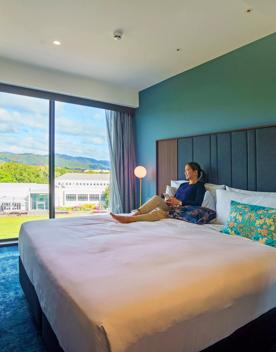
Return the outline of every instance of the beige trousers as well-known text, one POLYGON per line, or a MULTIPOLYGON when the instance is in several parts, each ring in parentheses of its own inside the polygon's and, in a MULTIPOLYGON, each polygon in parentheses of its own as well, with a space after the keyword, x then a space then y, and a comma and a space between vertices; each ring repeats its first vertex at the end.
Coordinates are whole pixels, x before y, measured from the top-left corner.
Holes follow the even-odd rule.
POLYGON ((139 208, 138 208, 140 215, 137 215, 133 217, 133 221, 157 221, 168 217, 168 212, 170 208, 166 203, 161 197, 156 195, 157 196, 154 196, 146 202, 139 208))

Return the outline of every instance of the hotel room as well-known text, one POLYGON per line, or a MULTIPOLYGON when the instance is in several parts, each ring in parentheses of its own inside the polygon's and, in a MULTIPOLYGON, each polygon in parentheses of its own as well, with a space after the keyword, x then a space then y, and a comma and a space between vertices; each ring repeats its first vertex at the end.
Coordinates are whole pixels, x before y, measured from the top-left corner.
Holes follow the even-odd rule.
POLYGON ((272 0, 165 0, 161 1, 95 0, 26 1, 2 0, 0 15, 0 320, 0 352, 276 352, 276 2, 272 0))

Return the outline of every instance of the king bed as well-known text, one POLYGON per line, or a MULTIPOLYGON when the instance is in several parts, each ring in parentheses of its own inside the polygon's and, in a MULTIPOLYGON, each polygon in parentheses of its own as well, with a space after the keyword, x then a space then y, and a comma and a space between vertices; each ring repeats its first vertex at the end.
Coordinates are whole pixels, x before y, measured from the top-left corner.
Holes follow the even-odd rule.
MULTIPOLYGON (((21 228, 19 239, 20 265, 20 280, 35 320, 50 351, 81 352, 142 352, 251 351, 272 351, 276 340, 276 249, 239 236, 231 236, 220 233, 221 225, 197 225, 172 219, 165 219, 158 222, 133 223, 128 225, 116 223, 109 215, 95 215, 87 217, 38 221, 25 223, 21 228)), ((256 156, 254 169, 257 176, 264 160, 258 148, 260 136, 264 132, 272 138, 264 143, 272 144, 272 155, 275 155, 276 127, 254 129, 256 156)), ((159 153, 165 145, 160 140, 157 144, 157 185, 163 188, 173 177, 165 172, 166 158, 159 153)), ((192 148, 197 145, 191 136, 189 141, 176 139, 177 150, 176 165, 181 165, 187 156, 188 144, 192 140, 192 148), (184 158, 179 146, 185 146, 184 158)), ((216 155, 217 168, 223 161, 219 158, 222 153, 219 149, 212 155, 211 145, 218 147, 219 143, 214 144, 212 135, 205 135, 202 147, 206 152, 206 140, 210 143, 210 159, 213 175, 222 175, 215 169, 211 156, 216 155)), ((253 176, 248 172, 254 159, 248 152, 249 143, 244 143, 247 149, 239 154, 247 160, 247 189, 251 189, 250 184, 253 176)), ((231 153, 231 182, 235 163, 239 164, 240 159, 231 153)), ((243 130, 244 137, 252 143, 252 130, 243 130)), ((264 186, 276 191, 276 178, 264 186)), ((261 186, 257 177, 255 191, 269 191, 261 186)), ((276 167, 271 169, 270 176, 276 173, 276 167)), ((173 163, 167 152, 167 163, 173 163)), ((199 160, 209 174, 208 166, 199 160)), ((201 154, 197 150, 192 152, 193 156, 201 154)), ((266 144, 260 147, 266 151, 266 144)), ((244 139, 239 133, 239 141, 244 139)), ((236 186, 232 181, 228 186, 236 186)), ((224 159, 227 153, 224 146, 224 159)))

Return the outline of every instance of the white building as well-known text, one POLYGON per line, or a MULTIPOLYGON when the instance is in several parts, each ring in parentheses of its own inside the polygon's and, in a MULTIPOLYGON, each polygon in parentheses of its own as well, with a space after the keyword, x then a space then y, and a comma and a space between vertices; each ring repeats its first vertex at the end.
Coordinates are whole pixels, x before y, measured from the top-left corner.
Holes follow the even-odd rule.
POLYGON ((105 174, 73 173, 67 173, 55 179, 55 202, 57 207, 64 207, 77 206, 83 204, 99 204, 99 202, 103 201, 103 194, 106 189, 109 185, 110 174, 105 174))
POLYGON ((0 183, 0 212, 7 213, 15 211, 22 212, 27 212, 33 210, 45 210, 49 209, 49 196, 48 198, 49 186, 46 184, 24 183, 0 183))
MULTIPOLYGON (((109 174, 70 173, 55 178, 55 207, 68 207, 79 206, 83 204, 98 204, 105 199, 103 199, 103 194, 105 190, 109 185, 109 174)), ((41 211, 49 209, 49 184, 21 183, 0 183, 0 212, 3 213, 18 212, 41 211)))

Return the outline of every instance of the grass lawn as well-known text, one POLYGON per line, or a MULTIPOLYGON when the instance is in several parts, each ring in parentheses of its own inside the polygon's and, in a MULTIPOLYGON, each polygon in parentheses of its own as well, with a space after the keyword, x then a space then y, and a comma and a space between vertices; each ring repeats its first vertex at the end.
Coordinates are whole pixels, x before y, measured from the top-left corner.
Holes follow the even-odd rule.
POLYGON ((13 238, 18 238, 20 228, 22 223, 29 221, 35 220, 48 219, 48 216, 29 216, 25 215, 27 216, 0 216, 0 240, 4 239, 13 238))
MULTIPOLYGON (((38 216, 32 215, 13 216, 9 215, 11 216, 0 216, 0 240, 16 238, 18 238, 21 225, 22 224, 27 221, 40 220, 49 218, 48 215, 42 215, 38 216)), ((57 218, 71 217, 78 216, 92 215, 92 211, 86 212, 76 211, 78 212, 74 212, 66 214, 57 214, 56 217, 57 218)))

